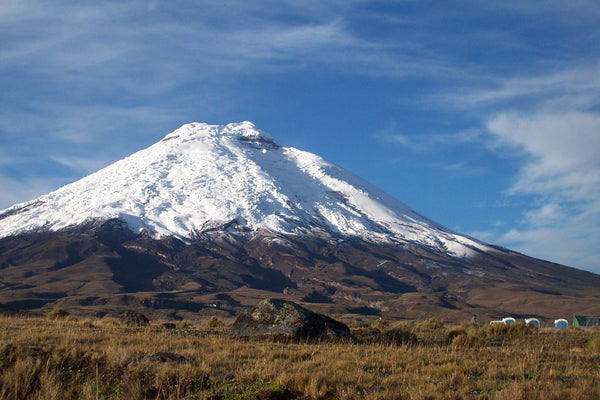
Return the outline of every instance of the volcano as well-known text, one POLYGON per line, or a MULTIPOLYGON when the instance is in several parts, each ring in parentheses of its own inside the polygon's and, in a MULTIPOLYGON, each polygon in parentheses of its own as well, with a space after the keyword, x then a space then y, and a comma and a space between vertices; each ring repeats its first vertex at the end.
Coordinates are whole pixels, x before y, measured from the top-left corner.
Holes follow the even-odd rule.
POLYGON ((226 125, 186 124, 157 143, 80 180, 31 201, 0 211, 0 302, 17 309, 44 310, 58 305, 82 314, 105 315, 136 307, 152 314, 181 318, 199 314, 233 315, 260 298, 275 296, 310 304, 313 309, 350 318, 367 315, 394 318, 422 318, 432 316, 459 321, 474 313, 491 318, 507 314, 551 319, 578 314, 600 314, 599 298, 600 276, 526 256, 449 230, 425 217, 355 175, 311 153, 278 144, 273 137, 248 121, 226 125))

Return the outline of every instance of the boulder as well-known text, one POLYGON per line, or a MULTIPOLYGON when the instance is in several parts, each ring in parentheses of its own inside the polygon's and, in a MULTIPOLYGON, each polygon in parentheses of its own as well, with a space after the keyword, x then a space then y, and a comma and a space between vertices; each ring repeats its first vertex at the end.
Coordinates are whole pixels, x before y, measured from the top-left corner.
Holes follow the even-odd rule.
POLYGON ((148 326, 149 322, 148 318, 143 314, 138 312, 132 311, 125 311, 120 317, 120 322, 128 326, 133 327, 148 326))
POLYGON ((265 299, 260 302, 251 310, 245 311, 239 315, 233 324, 229 333, 231 337, 279 337, 297 339, 319 339, 348 338, 352 337, 348 326, 327 316, 313 312, 290 301, 279 299, 265 299))

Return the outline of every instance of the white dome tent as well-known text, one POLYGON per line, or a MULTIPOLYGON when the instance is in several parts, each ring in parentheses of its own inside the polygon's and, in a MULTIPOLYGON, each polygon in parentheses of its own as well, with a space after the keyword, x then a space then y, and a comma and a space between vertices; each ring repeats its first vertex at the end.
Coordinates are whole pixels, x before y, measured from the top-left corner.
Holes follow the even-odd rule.
POLYGON ((529 318, 525 319, 525 325, 531 325, 537 327, 535 328, 540 328, 540 321, 536 318, 529 318))
POLYGON ((568 322, 566 319, 562 319, 555 319, 554 322, 554 327, 560 329, 567 329, 568 327, 568 322))

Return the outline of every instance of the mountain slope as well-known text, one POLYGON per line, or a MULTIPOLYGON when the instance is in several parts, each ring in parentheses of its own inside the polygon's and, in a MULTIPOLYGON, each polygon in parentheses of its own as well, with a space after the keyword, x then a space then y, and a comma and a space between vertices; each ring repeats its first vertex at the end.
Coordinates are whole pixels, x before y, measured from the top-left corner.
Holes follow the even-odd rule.
POLYGON ((474 312, 483 321, 509 315, 517 317, 536 317, 548 321, 558 318, 600 314, 600 277, 594 274, 534 259, 513 252, 479 253, 472 257, 453 257, 426 246, 411 244, 373 243, 354 237, 332 239, 309 235, 275 234, 264 230, 238 233, 207 231, 189 244, 172 237, 156 239, 144 234, 135 235, 117 220, 100 224, 86 224, 53 232, 37 232, 0 239, 0 302, 17 309, 48 310, 57 305, 77 314, 116 315, 127 309, 143 309, 145 313, 163 317, 195 319, 199 314, 230 316, 266 297, 281 297, 310 305, 311 309, 349 319, 377 316, 394 319, 438 317, 448 321, 467 321, 474 312))
POLYGON ((0 302, 18 309, 45 310, 58 305, 81 314, 115 314, 129 308, 145 309, 149 313, 176 318, 192 318, 200 313, 231 316, 265 296, 283 297, 309 304, 317 311, 354 318, 360 315, 408 318, 436 316, 451 321, 467 321, 472 313, 491 318, 507 315, 552 319, 580 314, 600 314, 600 276, 540 260, 477 241, 453 232, 424 217, 363 180, 313 154, 279 145, 271 136, 247 122, 222 126, 193 123, 174 131, 159 142, 78 181, 36 199, 0 211, 0 302))

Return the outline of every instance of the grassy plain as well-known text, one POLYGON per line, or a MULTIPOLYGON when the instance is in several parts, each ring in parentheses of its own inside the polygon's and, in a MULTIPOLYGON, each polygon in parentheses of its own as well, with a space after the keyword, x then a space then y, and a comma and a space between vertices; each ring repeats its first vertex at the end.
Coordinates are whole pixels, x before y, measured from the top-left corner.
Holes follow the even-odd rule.
POLYGON ((571 329, 562 331, 468 326, 448 327, 437 321, 395 324, 378 322, 351 326, 360 340, 349 342, 286 343, 278 341, 238 340, 227 338, 227 327, 214 320, 198 325, 184 321, 169 325, 154 323, 147 327, 131 328, 111 319, 86 320, 54 315, 50 317, 0 316, 0 399, 431 399, 600 399, 600 331, 571 329))

